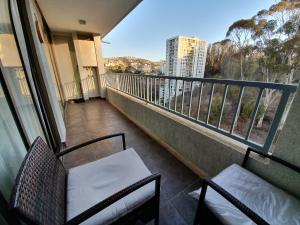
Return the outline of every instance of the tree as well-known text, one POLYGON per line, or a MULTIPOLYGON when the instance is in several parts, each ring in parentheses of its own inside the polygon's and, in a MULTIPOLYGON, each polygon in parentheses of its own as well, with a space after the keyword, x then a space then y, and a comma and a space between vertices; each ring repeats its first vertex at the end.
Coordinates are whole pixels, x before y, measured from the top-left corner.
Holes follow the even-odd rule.
POLYGON ((212 76, 217 74, 221 74, 222 66, 227 57, 231 57, 233 55, 234 49, 233 45, 229 39, 224 39, 224 40, 210 44, 208 48, 206 62, 206 66, 205 71, 208 76, 212 76))
POLYGON ((245 79, 244 74, 244 60, 249 48, 248 49, 251 40, 251 36, 253 32, 254 24, 254 20, 252 19, 243 19, 235 22, 230 26, 226 34, 226 37, 230 39, 235 45, 238 50, 239 57, 240 63, 240 79, 243 80, 245 79))

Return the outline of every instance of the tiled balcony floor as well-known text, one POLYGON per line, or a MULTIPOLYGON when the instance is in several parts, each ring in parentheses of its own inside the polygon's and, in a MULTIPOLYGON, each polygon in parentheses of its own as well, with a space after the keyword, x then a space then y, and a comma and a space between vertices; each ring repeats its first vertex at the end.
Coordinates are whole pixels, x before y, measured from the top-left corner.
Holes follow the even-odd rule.
MULTIPOLYGON (((197 202, 188 195, 189 192, 201 185, 200 179, 159 144, 140 129, 105 100, 92 100, 84 103, 68 104, 66 114, 67 138, 67 145, 72 146, 97 137, 118 132, 125 132, 127 147, 133 147, 137 152, 151 171, 158 172, 162 175, 161 194, 161 202, 160 225, 188 225, 193 224, 194 216, 197 202)), ((122 138, 118 137, 111 140, 97 143, 79 151, 74 152, 64 158, 64 163, 66 167, 71 167, 101 158, 122 150, 121 139, 122 138)))

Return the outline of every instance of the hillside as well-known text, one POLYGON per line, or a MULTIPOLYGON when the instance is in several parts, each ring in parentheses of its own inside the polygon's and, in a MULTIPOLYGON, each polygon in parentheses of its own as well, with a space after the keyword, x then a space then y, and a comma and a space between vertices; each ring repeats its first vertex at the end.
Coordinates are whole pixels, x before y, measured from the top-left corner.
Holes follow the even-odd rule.
POLYGON ((113 57, 111 58, 105 58, 104 61, 105 68, 107 72, 126 73, 136 73, 151 74, 155 74, 159 72, 160 68, 160 62, 154 62, 146 59, 133 57, 113 57))

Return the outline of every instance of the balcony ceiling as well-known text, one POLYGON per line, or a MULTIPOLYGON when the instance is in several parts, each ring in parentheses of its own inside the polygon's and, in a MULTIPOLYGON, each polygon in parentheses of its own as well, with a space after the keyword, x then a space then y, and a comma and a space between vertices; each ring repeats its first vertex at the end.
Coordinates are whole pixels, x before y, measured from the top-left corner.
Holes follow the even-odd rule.
POLYGON ((129 13, 142 1, 140 0, 68 0, 37 0, 40 8, 49 26, 52 31, 65 32, 70 32, 74 31, 81 32, 97 33, 104 37, 108 33, 129 13), (79 20, 86 20, 86 25, 79 24, 79 20))

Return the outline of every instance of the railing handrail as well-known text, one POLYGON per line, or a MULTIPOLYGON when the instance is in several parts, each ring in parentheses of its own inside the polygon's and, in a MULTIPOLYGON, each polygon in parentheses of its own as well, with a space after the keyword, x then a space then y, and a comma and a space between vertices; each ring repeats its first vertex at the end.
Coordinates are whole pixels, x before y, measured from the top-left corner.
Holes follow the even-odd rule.
POLYGON ((150 75, 140 74, 120 73, 111 73, 106 75, 115 75, 120 76, 124 75, 124 76, 128 75, 132 76, 143 77, 152 78, 163 79, 180 80, 190 82, 201 82, 208 83, 223 84, 241 86, 253 87, 262 88, 266 88, 280 90, 286 90, 291 92, 295 92, 297 89, 298 85, 294 84, 288 84, 269 82, 258 81, 240 80, 226 79, 208 78, 186 77, 169 76, 161 75, 150 75))
POLYGON ((105 74, 107 85, 115 89, 140 99, 177 115, 231 138, 263 152, 267 152, 273 141, 288 104, 291 94, 297 90, 297 85, 291 84, 271 83, 255 81, 247 81, 207 78, 183 77, 170 76, 117 73, 105 74), (274 112, 274 116, 269 124, 269 129, 266 133, 266 137, 263 144, 251 140, 250 134, 252 133, 255 121, 260 118, 258 115, 262 101, 264 91, 268 89, 278 91, 280 95, 277 107, 274 112), (239 118, 241 114, 241 109, 245 88, 256 88, 258 93, 251 96, 255 100, 249 100, 255 102, 254 106, 249 113, 249 124, 243 124, 243 128, 247 132, 241 131, 239 134, 235 132, 239 118), (212 122, 215 119, 210 120, 215 87, 219 84, 225 87, 221 94, 221 107, 218 113, 216 126, 212 122), (208 102, 205 114, 204 119, 199 118, 200 108, 203 112, 203 88, 207 83, 210 88, 206 97, 208 102), (228 89, 233 86, 239 88, 237 101, 234 105, 232 100, 227 94, 228 89), (231 112, 232 118, 228 116, 226 120, 223 119, 225 101, 229 100, 231 103, 231 112), (192 104, 197 106, 197 110, 193 111, 194 117, 191 113, 192 104), (223 120, 225 127, 229 125, 229 129, 223 129, 220 125, 223 120), (197 100, 196 104, 192 102, 196 95, 197 100), (179 103, 177 96, 181 95, 181 99, 179 103), (195 93, 195 87, 200 89, 195 93), (185 99, 187 94, 188 103, 185 99), (184 106, 188 113, 185 113, 184 106))

